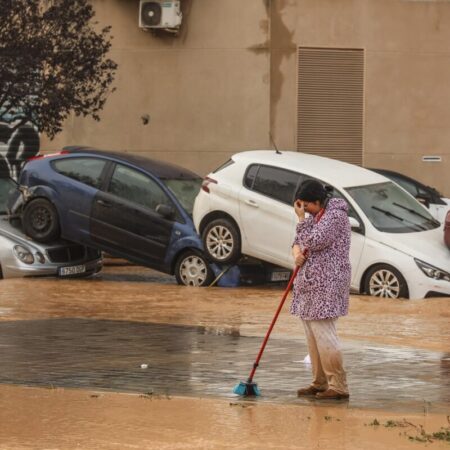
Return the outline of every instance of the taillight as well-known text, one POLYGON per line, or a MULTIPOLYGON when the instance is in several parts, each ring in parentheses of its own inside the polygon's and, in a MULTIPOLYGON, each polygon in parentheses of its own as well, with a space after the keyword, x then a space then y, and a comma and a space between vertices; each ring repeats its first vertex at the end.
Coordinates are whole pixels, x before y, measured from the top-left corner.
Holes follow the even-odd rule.
POLYGON ((33 160, 45 158, 55 156, 57 156, 70 153, 68 152, 70 151, 64 150, 61 151, 56 153, 46 154, 39 154, 27 159, 27 161, 31 161, 33 160))
POLYGON ((209 193, 210 193, 209 184, 214 183, 212 184, 216 184, 218 183, 217 180, 214 179, 209 177, 205 177, 202 183, 201 189, 206 192, 209 193))

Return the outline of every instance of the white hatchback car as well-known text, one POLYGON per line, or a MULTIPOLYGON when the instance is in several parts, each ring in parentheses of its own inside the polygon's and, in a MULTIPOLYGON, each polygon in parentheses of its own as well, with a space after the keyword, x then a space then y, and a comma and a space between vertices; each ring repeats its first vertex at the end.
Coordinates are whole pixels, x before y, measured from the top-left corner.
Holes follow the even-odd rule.
POLYGON ((334 196, 343 198, 349 203, 349 214, 352 227, 351 256, 352 272, 352 290, 382 297, 423 298, 433 296, 450 296, 450 254, 442 239, 442 227, 421 204, 403 189, 383 176, 363 168, 332 159, 294 152, 262 151, 249 151, 236 154, 228 161, 205 178, 194 205, 193 217, 197 231, 201 234, 207 254, 215 263, 232 264, 244 255, 287 268, 293 268, 291 248, 295 233, 296 217, 292 206, 295 194, 300 184, 307 179, 315 179, 334 188, 334 196))

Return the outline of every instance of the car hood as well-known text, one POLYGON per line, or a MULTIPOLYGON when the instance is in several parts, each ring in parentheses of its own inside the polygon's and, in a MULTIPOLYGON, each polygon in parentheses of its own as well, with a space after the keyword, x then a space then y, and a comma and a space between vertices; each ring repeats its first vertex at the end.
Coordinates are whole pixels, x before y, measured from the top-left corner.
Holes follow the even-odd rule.
POLYGON ((375 239, 381 243, 415 258, 419 259, 445 271, 450 271, 450 252, 444 242, 443 228, 441 227, 431 230, 409 233, 394 234, 390 233, 383 233, 383 239, 375 239))
POLYGON ((27 236, 24 234, 20 228, 13 226, 5 215, 0 215, 0 235, 9 239, 17 243, 17 244, 26 245, 27 247, 36 251, 44 252, 51 248, 60 247, 63 245, 67 245, 67 241, 60 240, 53 242, 50 244, 44 244, 33 241, 27 236))

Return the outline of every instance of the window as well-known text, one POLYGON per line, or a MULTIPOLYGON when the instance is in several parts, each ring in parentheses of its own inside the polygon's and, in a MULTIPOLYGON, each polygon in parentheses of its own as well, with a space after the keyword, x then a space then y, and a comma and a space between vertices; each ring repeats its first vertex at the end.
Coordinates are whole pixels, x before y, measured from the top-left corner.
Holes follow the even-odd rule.
POLYGON ((294 195, 296 191, 300 177, 298 173, 288 171, 284 169, 277 168, 266 166, 260 166, 257 175, 253 184, 253 190, 287 204, 292 205, 294 200, 294 195))
POLYGON ((196 179, 168 179, 162 180, 168 189, 173 193, 187 213, 192 217, 193 208, 195 199, 200 190, 202 182, 201 178, 196 179))
POLYGON ((254 181, 256 177, 259 167, 258 165, 251 165, 247 170, 244 180, 244 185, 250 189, 254 188, 253 187, 254 181))
POLYGON ((67 158, 54 161, 52 165, 57 172, 68 177, 76 180, 93 187, 99 189, 101 184, 101 175, 106 162, 96 158, 67 158))
POLYGON ((136 170, 122 165, 117 165, 114 171, 108 190, 111 193, 119 197, 135 203, 155 211, 157 206, 162 204, 173 207, 172 203, 168 197, 162 189, 157 183, 147 176, 136 170))

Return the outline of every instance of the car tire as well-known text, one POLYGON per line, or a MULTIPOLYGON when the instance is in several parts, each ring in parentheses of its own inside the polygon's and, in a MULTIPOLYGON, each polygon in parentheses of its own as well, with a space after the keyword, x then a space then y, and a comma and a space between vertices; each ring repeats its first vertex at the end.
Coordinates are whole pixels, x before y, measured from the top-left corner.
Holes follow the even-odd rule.
POLYGON ((241 243, 240 234, 234 223, 225 218, 221 218, 212 221, 205 227, 202 233, 202 239, 206 254, 211 261, 220 264, 233 264, 240 258, 241 252, 241 243))
POLYGON ((195 250, 190 250, 183 252, 178 258, 175 267, 175 276, 178 284, 188 286, 196 286, 201 287, 210 285, 214 279, 214 274, 208 263, 207 258, 199 252, 195 250))
POLYGON ((45 243, 54 240, 60 236, 60 231, 58 215, 56 209, 51 203, 51 202, 43 198, 39 198, 29 202, 25 207, 22 219, 23 227, 25 234, 35 241, 45 243))
POLYGON ((408 289, 406 281, 400 272, 392 266, 385 264, 379 264, 371 268, 367 273, 365 277, 364 288, 366 294, 378 297, 389 298, 408 298, 409 296, 408 289))

